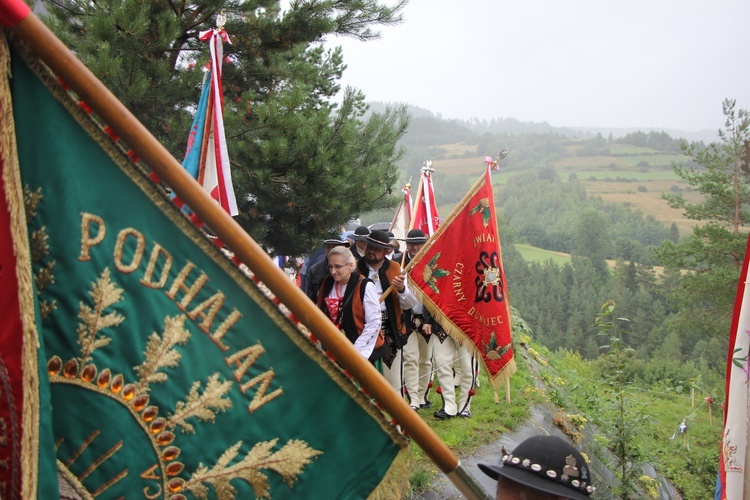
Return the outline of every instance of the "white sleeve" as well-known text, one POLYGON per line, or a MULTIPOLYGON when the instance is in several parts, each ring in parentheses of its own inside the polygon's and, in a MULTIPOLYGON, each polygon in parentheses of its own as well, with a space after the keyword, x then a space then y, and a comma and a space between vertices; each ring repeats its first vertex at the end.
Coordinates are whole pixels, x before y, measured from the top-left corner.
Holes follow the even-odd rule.
POLYGON ((404 292, 400 293, 394 289, 394 292, 397 294, 401 308, 405 310, 410 309, 420 304, 417 298, 414 294, 409 288, 408 284, 409 280, 407 278, 404 282, 404 292))
POLYGON ((375 289, 375 285, 371 282, 366 282, 361 286, 365 286, 365 291, 363 304, 365 319, 365 324, 362 332, 354 343, 355 348, 365 359, 369 358, 373 351, 381 328, 381 318, 379 298, 375 289))

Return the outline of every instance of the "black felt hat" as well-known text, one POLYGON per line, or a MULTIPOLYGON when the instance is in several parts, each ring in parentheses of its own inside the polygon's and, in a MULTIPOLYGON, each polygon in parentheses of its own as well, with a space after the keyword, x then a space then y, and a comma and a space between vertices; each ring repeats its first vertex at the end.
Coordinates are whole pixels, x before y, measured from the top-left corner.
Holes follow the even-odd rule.
POLYGON ((478 464, 480 469, 489 476, 497 480, 499 475, 518 483, 543 492, 578 500, 588 500, 595 489, 591 483, 591 473, 588 464, 580 452, 566 441, 557 437, 544 435, 530 437, 522 442, 510 453, 502 457, 502 463, 496 465, 478 464))
POLYGON ((354 233, 349 235, 349 238, 355 241, 365 241, 365 238, 371 233, 368 227, 361 225, 355 229, 354 233))
POLYGON ((390 242, 390 238, 387 232, 382 230, 373 230, 367 237, 362 240, 368 244, 380 248, 388 249, 392 249, 390 242))
POLYGON ((326 239, 323 241, 324 245, 328 245, 343 246, 348 247, 350 246, 350 242, 346 240, 341 239, 337 239, 331 238, 333 239, 326 239))
POLYGON ((416 228, 409 231, 404 241, 408 244, 425 244, 428 240, 424 233, 421 229, 416 229, 416 228))

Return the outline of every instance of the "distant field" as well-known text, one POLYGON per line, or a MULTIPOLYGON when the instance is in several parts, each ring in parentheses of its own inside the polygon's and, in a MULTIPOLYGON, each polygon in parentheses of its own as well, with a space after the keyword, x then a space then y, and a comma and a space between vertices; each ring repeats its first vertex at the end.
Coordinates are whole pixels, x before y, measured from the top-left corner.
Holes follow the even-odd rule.
POLYGON ((515 244, 516 248, 522 256, 527 262, 545 262, 551 259, 559 265, 561 266, 570 261, 570 255, 568 254, 541 249, 527 244, 515 244))
POLYGON ((567 169, 624 168, 628 168, 671 167, 673 162, 681 162, 686 159, 682 155, 662 154, 657 155, 619 156, 606 155, 590 156, 570 156, 557 160, 554 164, 555 167, 567 169), (639 162, 644 162, 649 165, 645 167, 638 167, 639 162))
MULTIPOLYGON (((561 179, 566 182, 570 174, 575 173, 578 179, 585 187, 589 195, 601 197, 605 202, 620 203, 636 208, 662 222, 668 227, 674 222, 682 235, 689 234, 696 222, 685 218, 681 212, 670 208, 662 198, 662 193, 680 192, 690 203, 699 202, 699 195, 689 189, 687 182, 677 177, 671 167, 672 162, 683 162, 686 158, 679 154, 667 154, 648 148, 622 144, 608 144, 611 156, 575 156, 580 147, 577 143, 566 147, 570 156, 558 160, 554 165, 561 179), (635 166, 642 161, 648 162, 649 167, 635 166), (633 180, 617 182, 616 178, 633 180)), ((446 176, 442 180, 449 185, 451 190, 461 191, 468 190, 484 171, 484 156, 477 155, 469 158, 450 158, 433 161, 433 168, 446 176)), ((502 162, 500 171, 493 173, 493 181, 496 191, 511 177, 519 174, 519 170, 503 171, 502 162)), ((443 146, 446 156, 461 155, 472 148, 467 144, 459 143, 443 146)), ((441 215, 447 216, 454 206, 439 209, 441 215)))
POLYGON ((593 177, 594 179, 603 181, 609 179, 613 181, 618 178, 625 179, 633 179, 637 181, 655 181, 670 180, 676 184, 683 181, 671 170, 651 170, 644 172, 637 170, 616 170, 612 169, 602 170, 580 170, 576 169, 570 172, 575 172, 579 181, 583 181, 588 180, 593 177))
POLYGON ((485 165, 484 160, 484 156, 475 156, 477 157, 463 158, 450 158, 433 161, 433 168, 438 172, 442 172, 451 175, 464 175, 475 174, 477 177, 483 173, 485 165))
MULTIPOLYGON (((515 246, 526 262, 546 262, 551 259, 560 266, 570 262, 571 258, 570 254, 546 250, 525 244, 515 244, 515 246)), ((656 273, 658 277, 663 274, 664 270, 663 266, 653 266, 652 268, 656 273)), ((607 263, 610 268, 614 268, 617 262, 613 260, 607 260, 607 263)))

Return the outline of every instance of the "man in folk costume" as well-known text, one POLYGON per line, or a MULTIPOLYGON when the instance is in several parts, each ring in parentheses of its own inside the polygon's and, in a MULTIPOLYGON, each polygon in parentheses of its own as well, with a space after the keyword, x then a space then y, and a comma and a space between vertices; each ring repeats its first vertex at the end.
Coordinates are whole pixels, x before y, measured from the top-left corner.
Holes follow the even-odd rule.
POLYGON ((390 238, 386 232, 381 230, 374 230, 363 240, 366 242, 365 255, 358 261, 357 268, 362 275, 371 279, 375 284, 376 289, 380 295, 392 285, 393 290, 380 304, 382 322, 381 326, 387 348, 380 367, 382 373, 392 386, 403 395, 403 361, 401 351, 407 340, 407 336, 402 322, 402 310, 410 309, 418 304, 416 297, 407 287, 405 275, 401 276, 401 268, 400 263, 384 258, 390 248, 390 238))
POLYGON ((370 232, 368 227, 361 225, 354 230, 356 231, 347 237, 351 241, 350 249, 356 260, 358 260, 365 255, 366 243, 366 239, 370 232))
POLYGON ((430 344, 433 361, 443 405, 434 415, 438 419, 454 418, 456 415, 467 418, 472 416, 470 410, 471 397, 475 394, 475 382, 476 374, 474 370, 473 355, 464 347, 458 344, 453 338, 449 336, 437 322, 433 320, 432 335, 435 339, 430 344), (459 397, 457 403, 454 381, 454 366, 456 372, 460 372, 459 397))
MULTIPOLYGON (((420 299, 417 305, 411 309, 403 311, 404 324, 407 332, 411 332, 402 352, 404 363, 404 383, 410 405, 415 410, 432 407, 428 395, 433 372, 432 355, 430 346, 433 318, 424 307, 420 299)), ((405 267, 428 240, 424 233, 421 229, 411 229, 405 238, 406 248, 403 263, 405 267)))

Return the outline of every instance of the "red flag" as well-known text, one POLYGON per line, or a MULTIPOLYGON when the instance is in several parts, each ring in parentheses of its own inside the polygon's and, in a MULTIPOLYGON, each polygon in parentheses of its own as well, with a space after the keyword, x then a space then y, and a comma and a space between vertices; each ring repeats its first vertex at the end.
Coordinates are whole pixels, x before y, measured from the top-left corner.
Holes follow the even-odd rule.
POLYGON ((422 169, 422 184, 421 195, 416 201, 415 213, 411 224, 412 228, 421 229, 425 235, 429 236, 433 235, 440 225, 440 220, 435 202, 434 193, 431 177, 431 172, 435 172, 431 167, 431 162, 427 161, 422 169))
POLYGON ((453 338, 462 345, 475 352, 484 364, 493 386, 498 389, 507 378, 515 372, 511 339, 511 315, 502 263, 500 241, 497 228, 489 167, 484 174, 435 233, 412 262, 412 268, 409 274, 413 289, 422 296, 424 304, 453 338))
POLYGON ((748 288, 748 270, 750 258, 750 238, 745 253, 744 262, 738 285, 730 334, 726 373, 726 395, 723 438, 719 464, 719 490, 721 500, 746 497, 745 485, 748 479, 746 458, 748 429, 748 380, 750 380, 750 294, 748 288))

